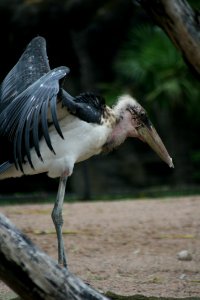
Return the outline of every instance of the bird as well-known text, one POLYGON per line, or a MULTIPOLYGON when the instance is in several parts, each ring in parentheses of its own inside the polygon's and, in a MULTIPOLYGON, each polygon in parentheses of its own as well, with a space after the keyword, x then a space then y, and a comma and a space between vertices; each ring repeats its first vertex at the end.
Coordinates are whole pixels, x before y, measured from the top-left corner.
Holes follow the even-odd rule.
POLYGON ((92 156, 109 152, 121 145, 128 138, 137 138, 148 144, 169 167, 174 167, 172 159, 150 120, 146 111, 135 98, 126 93, 118 97, 114 106, 108 106, 100 94, 92 92, 84 92, 74 97, 66 91, 63 83, 70 71, 68 67, 62 66, 52 69, 50 67, 46 47, 46 39, 41 36, 36 36, 29 43, 16 64, 5 77, 0 86, 0 138, 3 142, 1 147, 6 147, 6 153, 0 166, 0 179, 45 173, 52 178, 60 178, 57 195, 51 216, 56 229, 58 249, 58 262, 60 266, 68 268, 68 262, 62 234, 63 219, 62 210, 66 189, 67 179, 72 175, 75 164, 88 159, 92 156))

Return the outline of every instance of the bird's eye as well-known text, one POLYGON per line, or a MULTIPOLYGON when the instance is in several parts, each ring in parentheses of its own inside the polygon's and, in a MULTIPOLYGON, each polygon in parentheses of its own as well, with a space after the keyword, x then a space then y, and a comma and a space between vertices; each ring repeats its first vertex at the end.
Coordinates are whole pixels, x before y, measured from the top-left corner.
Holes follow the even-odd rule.
POLYGON ((140 119, 145 123, 146 122, 148 118, 146 112, 145 111, 141 111, 139 115, 140 115, 140 119))
POLYGON ((145 111, 141 111, 140 114, 141 119, 146 118, 146 112, 145 111))

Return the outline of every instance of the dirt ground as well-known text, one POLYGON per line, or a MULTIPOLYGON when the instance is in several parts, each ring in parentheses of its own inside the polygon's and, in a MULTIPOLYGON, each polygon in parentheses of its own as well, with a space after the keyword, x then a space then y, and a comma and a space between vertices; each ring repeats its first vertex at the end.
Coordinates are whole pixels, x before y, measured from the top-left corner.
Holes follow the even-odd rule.
MULTIPOLYGON (((89 202, 68 204, 64 204, 64 238, 68 256, 69 267, 71 271, 95 288, 104 292, 111 291, 118 294, 129 295, 140 294, 149 296, 178 297, 200 297, 200 196, 190 197, 155 199, 117 201, 113 202, 89 202), (177 254, 183 250, 187 250, 192 256, 190 261, 183 261, 178 259, 177 254)), ((32 239, 35 243, 52 257, 57 259, 57 249, 55 232, 51 218, 52 205, 38 205, 6 206, 0 207, 0 212, 4 214, 32 239)), ((9 290, 0 282, 0 299, 5 299, 5 293, 9 294, 9 290)))

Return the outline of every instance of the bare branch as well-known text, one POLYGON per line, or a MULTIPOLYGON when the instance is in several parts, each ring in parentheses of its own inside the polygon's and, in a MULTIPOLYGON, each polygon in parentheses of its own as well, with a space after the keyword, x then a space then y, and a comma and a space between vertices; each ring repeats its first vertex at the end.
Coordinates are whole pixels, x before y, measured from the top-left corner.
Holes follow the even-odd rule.
POLYGON ((200 75, 200 26, 199 19, 196 13, 185 0, 140 0, 140 3, 147 13, 152 16, 154 20, 167 34, 174 44, 181 52, 184 58, 189 65, 194 71, 200 75))
POLYGON ((65 269, 60 267, 57 263, 44 253, 41 251, 25 236, 6 218, 0 213, 0 278, 23 299, 31 300, 35 299, 40 300, 44 299, 49 300, 57 299, 62 300, 79 300, 83 299, 98 300, 108 300, 108 299, 84 283, 78 278, 65 269))

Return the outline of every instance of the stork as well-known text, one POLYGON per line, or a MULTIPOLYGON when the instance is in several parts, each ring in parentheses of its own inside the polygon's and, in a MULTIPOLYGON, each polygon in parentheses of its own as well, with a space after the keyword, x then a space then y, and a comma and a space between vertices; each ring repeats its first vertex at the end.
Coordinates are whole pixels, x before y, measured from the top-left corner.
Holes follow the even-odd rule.
POLYGON ((107 106, 103 98, 93 93, 83 93, 74 97, 67 93, 62 84, 63 80, 69 72, 69 68, 62 66, 51 70, 46 52, 46 40, 40 36, 33 38, 18 61, 5 78, 0 87, 0 136, 6 144, 7 156, 0 166, 0 179, 44 173, 53 178, 60 177, 57 196, 52 213, 52 218, 56 230, 58 245, 58 263, 67 268, 67 261, 62 234, 62 227, 63 223, 62 210, 67 180, 72 174, 75 163, 86 160, 92 156, 104 152, 108 152, 122 144, 127 137, 134 137, 148 143, 150 146, 169 167, 173 167, 173 162, 155 129, 150 121, 144 108, 133 98, 129 95, 122 95, 113 107, 107 106))

